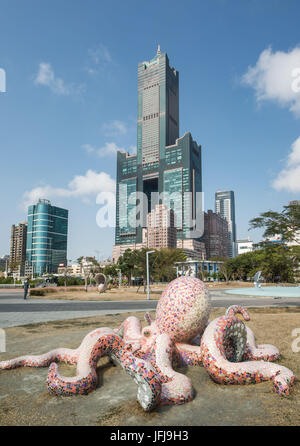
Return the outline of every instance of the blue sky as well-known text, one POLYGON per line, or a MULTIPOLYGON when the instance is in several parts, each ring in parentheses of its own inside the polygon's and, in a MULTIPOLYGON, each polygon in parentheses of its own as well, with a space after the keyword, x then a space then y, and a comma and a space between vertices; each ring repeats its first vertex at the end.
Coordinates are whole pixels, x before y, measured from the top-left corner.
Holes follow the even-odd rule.
POLYGON ((159 43, 163 52, 167 52, 171 63, 180 72, 180 136, 188 130, 203 148, 203 186, 205 197, 205 209, 214 209, 214 193, 218 189, 235 191, 238 239, 250 235, 257 242, 262 232, 248 232, 248 221, 268 209, 279 210, 291 200, 300 198, 300 83, 297 78, 300 67, 299 4, 298 0, 215 0, 189 1, 167 0, 144 2, 134 0, 105 2, 98 0, 0 0, 0 66, 6 73, 6 93, 0 93, 0 136, 1 158, 0 188, 1 192, 0 255, 9 253, 10 225, 26 220, 26 205, 40 195, 51 200, 52 204, 70 209, 68 259, 73 260, 82 255, 98 255, 102 258, 110 257, 114 240, 114 229, 97 227, 96 216, 101 206, 96 200, 100 191, 112 191, 116 172, 116 149, 136 150, 137 63, 153 58, 159 43))

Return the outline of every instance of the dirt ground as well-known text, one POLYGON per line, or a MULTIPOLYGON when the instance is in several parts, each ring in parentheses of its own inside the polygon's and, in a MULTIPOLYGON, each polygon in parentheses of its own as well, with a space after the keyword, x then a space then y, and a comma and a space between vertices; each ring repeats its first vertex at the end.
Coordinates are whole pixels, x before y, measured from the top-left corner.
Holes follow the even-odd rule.
MULTIPOLYGON (((50 293, 48 293, 44 296, 31 296, 32 299, 55 299, 60 300, 103 301, 144 300, 148 297, 144 292, 143 287, 123 287, 122 289, 114 288, 103 293, 99 294, 95 287, 89 287, 87 293, 81 286, 77 289, 73 287, 66 288, 62 287, 57 288, 52 288, 50 293)), ((254 286, 253 284, 245 282, 233 282, 228 284, 224 283, 210 282, 212 283, 206 283, 207 287, 212 290, 237 288, 254 286)), ((166 286, 165 284, 157 285, 156 284, 151 286, 150 293, 152 300, 159 299, 161 293, 166 286)))
MULTIPOLYGON (((191 379, 195 390, 195 397, 193 401, 181 406, 169 406, 159 407, 150 413, 145 413, 136 401, 136 386, 132 378, 121 369, 110 364, 107 358, 100 358, 97 369, 99 380, 97 389, 89 394, 69 397, 54 397, 47 392, 46 383, 48 368, 22 368, 11 370, 0 371, 0 425, 44 425, 153 426, 254 425, 300 425, 300 385, 298 380, 287 398, 278 396, 272 389, 272 382, 242 386, 227 386, 214 383, 202 366, 178 369, 191 379)), ((119 314, 37 324, 6 329, 6 353, 0 353, 0 360, 7 359, 26 354, 40 354, 58 347, 76 348, 87 333, 100 326, 118 327, 129 314, 119 314)), ((258 343, 269 343, 277 346, 282 354, 278 363, 290 368, 298 378, 300 374, 300 353, 293 353, 291 345, 293 341, 292 330, 300 326, 300 308, 251 308, 251 321, 246 323, 253 329, 258 343)), ((71 376, 75 374, 75 367, 61 364, 60 369, 63 375, 71 376)), ((211 319, 224 314, 224 309, 212 309, 211 319)), ((142 320, 142 313, 131 313, 142 320)))
MULTIPOLYGON (((104 293, 99 294, 95 288, 90 288, 87 292, 83 290, 74 290, 74 288, 69 289, 64 289, 64 287, 61 287, 53 292, 48 293, 44 296, 34 296, 30 295, 30 299, 42 299, 49 300, 47 299, 68 300, 93 301, 125 301, 130 300, 134 301, 139 300, 147 300, 147 294, 144 294, 142 287, 137 293, 137 288, 127 288, 119 289, 115 288, 108 290, 104 293)), ((151 292, 151 299, 154 300, 159 299, 163 287, 161 287, 160 290, 152 289, 151 292)))

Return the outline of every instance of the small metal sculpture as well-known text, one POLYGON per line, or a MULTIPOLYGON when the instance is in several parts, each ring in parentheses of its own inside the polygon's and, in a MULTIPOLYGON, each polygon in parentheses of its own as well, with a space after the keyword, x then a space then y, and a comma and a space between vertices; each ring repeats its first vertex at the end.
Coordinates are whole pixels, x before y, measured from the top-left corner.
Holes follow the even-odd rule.
POLYGON ((262 278, 261 274, 263 273, 261 271, 257 271, 254 277, 254 287, 257 288, 261 288, 261 284, 259 282, 262 278))
POLYGON ((107 283, 106 276, 102 273, 98 273, 95 275, 95 279, 96 283, 99 293, 104 293, 107 287, 107 283))

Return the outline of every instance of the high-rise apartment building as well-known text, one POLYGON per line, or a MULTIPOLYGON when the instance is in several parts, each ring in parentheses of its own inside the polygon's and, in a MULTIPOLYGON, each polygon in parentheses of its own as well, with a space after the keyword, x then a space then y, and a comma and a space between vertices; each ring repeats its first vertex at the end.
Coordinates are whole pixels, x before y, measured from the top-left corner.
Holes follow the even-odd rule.
POLYGON ((67 265, 67 243, 68 221, 68 210, 51 205, 50 201, 41 198, 36 205, 29 206, 28 211, 28 226, 27 237, 26 258, 28 266, 33 267, 33 274, 56 273, 59 265, 67 265))
POLYGON ((13 224, 11 228, 10 248, 9 267, 10 272, 17 272, 21 274, 24 268, 26 259, 26 252, 27 230, 27 224, 28 223, 24 222, 16 225, 13 224))
POLYGON ((202 234, 190 233, 193 228, 191 221, 196 219, 197 210, 201 204, 200 196, 197 192, 202 193, 201 152, 201 146, 194 141, 189 132, 179 139, 179 72, 170 66, 167 54, 161 52, 159 47, 157 53, 153 59, 138 64, 138 104, 137 127, 137 154, 133 155, 123 152, 118 152, 117 157, 116 227, 113 259, 116 260, 124 245, 137 250, 143 246, 143 234, 146 227, 146 216, 158 204, 164 204, 174 210, 177 233, 177 240, 199 239, 202 234), (136 204, 140 209, 136 213, 136 204))
POLYGON ((147 247, 152 249, 171 248, 177 248, 177 231, 174 225, 175 221, 174 215, 174 211, 163 204, 159 204, 153 209, 148 213, 147 220, 147 247))
POLYGON ((204 235, 202 239, 204 241, 206 250, 206 258, 209 259, 220 257, 229 257, 229 241, 228 224, 227 220, 217 213, 215 213, 211 210, 204 213, 204 235))
POLYGON ((222 191, 218 190, 215 195, 215 209, 216 213, 220 215, 227 220, 228 224, 229 242, 229 257, 235 257, 237 253, 236 240, 236 233, 235 210, 235 200, 233 191, 222 191))

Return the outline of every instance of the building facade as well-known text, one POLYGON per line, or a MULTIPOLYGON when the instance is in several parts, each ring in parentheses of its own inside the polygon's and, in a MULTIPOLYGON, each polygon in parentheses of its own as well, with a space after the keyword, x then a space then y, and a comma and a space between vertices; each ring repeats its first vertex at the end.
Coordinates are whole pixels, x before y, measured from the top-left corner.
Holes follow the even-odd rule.
POLYGON ((5 256, 0 257, 0 268, 5 270, 6 272, 8 269, 9 262, 10 256, 8 255, 3 255, 5 256))
POLYGON ((186 276, 197 277, 203 280, 215 280, 215 276, 220 272, 220 268, 223 263, 222 261, 198 260, 188 260, 184 262, 175 262, 176 267, 177 271, 177 277, 182 276, 186 276))
POLYGON ((300 206, 300 200, 293 200, 289 202, 289 205, 300 206))
POLYGON ((177 233, 177 240, 185 240, 197 237, 189 232, 193 229, 191 221, 196 219, 196 213, 200 200, 198 192, 202 193, 201 152, 201 146, 196 143, 189 132, 179 139, 179 72, 170 66, 167 54, 162 54, 159 47, 156 55, 152 60, 138 64, 138 105, 137 128, 137 154, 133 155, 123 152, 117 152, 116 228, 113 258, 116 259, 116 253, 122 251, 123 245, 139 247, 143 245, 143 230, 147 225, 147 214, 158 204, 163 204, 174 210, 177 233))
POLYGON ((218 190, 215 195, 215 209, 216 213, 220 215, 227 220, 228 224, 229 244, 229 257, 235 257, 237 253, 236 240, 236 232, 235 209, 235 199, 233 191, 222 191, 218 190))
POLYGON ((207 210, 209 211, 204 213, 204 235, 202 238, 205 244, 206 252, 206 258, 209 259, 220 257, 229 257, 229 242, 228 223, 226 219, 219 214, 215 213, 211 210, 207 210))
POLYGON ((175 222, 174 211, 163 204, 159 204, 152 210, 148 213, 147 218, 147 247, 152 249, 171 248, 177 248, 177 230, 174 224, 175 222))
POLYGON ((253 245, 253 241, 248 238, 249 239, 245 239, 237 240, 237 255, 243 254, 248 252, 252 252, 254 249, 253 245))
POLYGON ((16 225, 12 225, 11 230, 10 246, 9 269, 9 273, 16 273, 19 275, 24 275, 24 270, 26 259, 26 253, 27 231, 27 224, 28 223, 24 222, 16 225))
POLYGON ((45 273, 56 273, 60 265, 67 265, 67 244, 68 222, 68 210, 54 206, 48 200, 40 199, 36 205, 31 205, 28 209, 28 227, 27 236, 26 259, 28 267, 31 268, 34 275, 41 275, 45 273))

